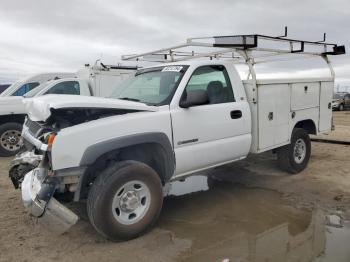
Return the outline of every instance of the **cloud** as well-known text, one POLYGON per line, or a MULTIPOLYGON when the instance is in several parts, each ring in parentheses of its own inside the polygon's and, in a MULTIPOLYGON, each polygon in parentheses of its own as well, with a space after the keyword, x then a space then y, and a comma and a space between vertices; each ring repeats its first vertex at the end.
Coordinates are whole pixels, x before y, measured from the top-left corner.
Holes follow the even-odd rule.
MULTIPOLYGON (((326 1, 322 0, 305 0, 301 3, 281 0, 261 1, 257 0, 233 1, 229 0, 175 1, 125 1, 107 0, 103 1, 83 0, 39 0, 35 1, 17 0, 8 1, 0 0, 0 82, 10 82, 29 74, 47 71, 75 71, 86 63, 92 63, 101 56, 106 63, 116 63, 122 54, 142 52, 172 45, 183 42, 187 37, 217 35, 259 33, 277 35, 283 33, 283 25, 289 25, 290 37, 314 40, 321 40, 324 31, 328 33, 328 41, 346 44, 349 48, 350 35, 347 27, 350 23, 350 2, 343 0, 326 1)), ((349 67, 350 61, 348 56, 332 58, 340 83, 350 83, 349 67)), ((272 66, 262 68, 263 72, 270 70, 277 73, 284 68, 272 66)), ((323 65, 303 63, 305 70, 315 67, 317 71, 323 65)))

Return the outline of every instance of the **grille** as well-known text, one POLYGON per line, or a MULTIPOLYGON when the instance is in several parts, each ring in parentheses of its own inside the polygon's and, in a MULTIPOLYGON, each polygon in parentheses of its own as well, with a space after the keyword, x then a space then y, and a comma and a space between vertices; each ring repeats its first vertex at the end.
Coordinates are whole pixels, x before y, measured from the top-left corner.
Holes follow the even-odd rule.
POLYGON ((35 136, 36 136, 38 132, 41 128, 41 126, 36 122, 32 121, 29 119, 28 118, 25 124, 28 128, 31 134, 35 136))
MULTIPOLYGON (((32 121, 28 118, 27 119, 24 125, 26 126, 31 134, 36 137, 38 136, 42 127, 36 122, 32 121)), ((26 151, 31 151, 34 149, 34 145, 33 145, 28 141, 24 138, 22 138, 23 145, 23 149, 24 147, 26 151)))

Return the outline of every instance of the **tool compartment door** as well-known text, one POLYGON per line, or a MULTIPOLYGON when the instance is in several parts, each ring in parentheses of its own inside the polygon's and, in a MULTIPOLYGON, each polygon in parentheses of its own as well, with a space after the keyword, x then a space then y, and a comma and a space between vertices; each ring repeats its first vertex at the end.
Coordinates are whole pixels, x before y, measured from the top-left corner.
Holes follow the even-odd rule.
POLYGON ((266 84, 258 86, 258 137, 259 141, 258 146, 258 150, 261 151, 267 150, 289 141, 289 130, 290 108, 290 89, 289 84, 266 84))
POLYGON ((291 97, 291 107, 292 111, 300 110, 305 109, 317 107, 319 106, 319 96, 320 82, 313 82, 311 83, 297 83, 291 84, 292 86, 291 97))
POLYGON ((320 101, 319 128, 319 132, 327 131, 331 130, 332 120, 332 106, 331 104, 333 95, 334 83, 332 82, 321 82, 320 95, 320 101))

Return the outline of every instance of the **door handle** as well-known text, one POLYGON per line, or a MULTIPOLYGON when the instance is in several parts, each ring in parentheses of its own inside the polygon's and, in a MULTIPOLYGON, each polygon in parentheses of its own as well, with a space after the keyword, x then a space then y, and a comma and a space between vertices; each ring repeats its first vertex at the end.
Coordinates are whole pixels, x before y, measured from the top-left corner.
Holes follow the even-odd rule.
POLYGON ((230 115, 232 119, 238 119, 242 117, 242 111, 238 110, 234 110, 230 112, 230 115))
POLYGON ((271 120, 269 121, 273 120, 273 112, 269 112, 268 116, 268 120, 271 120))

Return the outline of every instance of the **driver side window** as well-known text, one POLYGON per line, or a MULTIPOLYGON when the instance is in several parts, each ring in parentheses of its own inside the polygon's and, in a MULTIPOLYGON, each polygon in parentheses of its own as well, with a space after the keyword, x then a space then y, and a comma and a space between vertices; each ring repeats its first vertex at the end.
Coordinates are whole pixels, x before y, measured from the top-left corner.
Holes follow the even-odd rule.
POLYGON ((45 93, 46 94, 61 94, 76 95, 80 95, 80 87, 79 82, 75 81, 67 81, 65 82, 61 82, 54 86, 45 93))
POLYGON ((188 94, 196 92, 196 90, 204 90, 208 96, 209 104, 218 104, 222 103, 235 102, 235 100, 230 80, 227 72, 225 67, 220 65, 213 65, 209 66, 203 66, 196 69, 192 75, 186 87, 185 92, 188 94))

